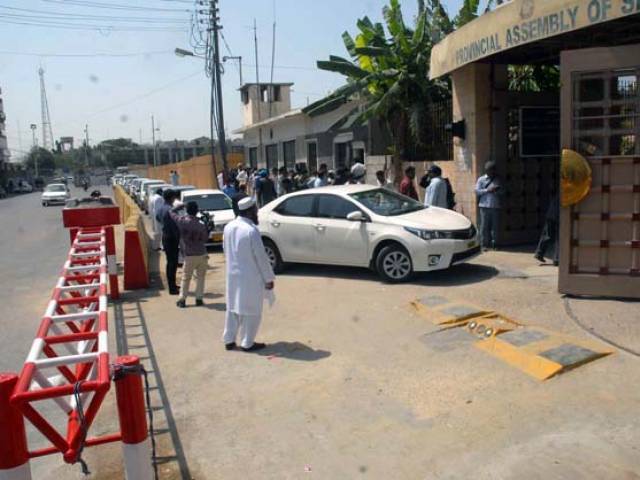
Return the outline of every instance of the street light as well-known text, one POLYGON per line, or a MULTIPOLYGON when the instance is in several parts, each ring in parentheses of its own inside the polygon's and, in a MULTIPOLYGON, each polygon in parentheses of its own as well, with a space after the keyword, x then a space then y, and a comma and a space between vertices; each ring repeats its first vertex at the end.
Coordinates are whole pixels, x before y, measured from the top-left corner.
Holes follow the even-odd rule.
POLYGON ((175 48, 175 50, 174 51, 177 56, 181 57, 192 56, 197 56, 191 51, 179 48, 175 48))
MULTIPOLYGON (((218 174, 216 165, 215 156, 214 127, 214 78, 213 72, 206 72, 211 74, 211 82, 210 105, 210 145, 212 165, 214 170, 214 174, 216 179, 216 183, 218 182, 217 177, 218 174)), ((191 51, 179 48, 175 48, 174 53, 179 57, 195 57, 207 60, 206 57, 198 55, 191 51)), ((222 188, 222 185, 218 185, 218 188, 222 188)), ((224 162, 223 160, 223 171, 224 169, 224 162)), ((224 161, 224 153, 222 156, 224 161)))
POLYGON ((35 175, 36 179, 39 175, 38 174, 38 152, 36 148, 37 146, 36 131, 37 125, 35 124, 31 124, 30 127, 32 131, 34 155, 34 159, 35 175))
POLYGON ((223 62, 225 62, 228 60, 237 60, 238 62, 239 68, 240 86, 241 88, 243 84, 242 67, 242 56, 223 56, 223 62))

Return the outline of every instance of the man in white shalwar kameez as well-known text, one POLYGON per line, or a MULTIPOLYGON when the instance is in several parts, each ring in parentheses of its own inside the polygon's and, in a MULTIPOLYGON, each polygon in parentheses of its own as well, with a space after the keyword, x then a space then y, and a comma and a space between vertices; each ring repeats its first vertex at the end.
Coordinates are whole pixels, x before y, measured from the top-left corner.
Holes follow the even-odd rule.
POLYGON ((275 276, 268 258, 259 232, 256 226, 258 222, 258 213, 254 198, 248 197, 238 201, 239 216, 224 227, 223 242, 226 264, 226 301, 227 309, 223 339, 226 350, 233 350, 236 346, 236 340, 239 336, 239 347, 246 352, 256 351, 265 348, 265 343, 254 342, 261 321, 264 298, 267 290, 273 290, 275 276))
POLYGON ((163 204, 164 200, 160 189, 156 189, 156 190, 149 200, 149 213, 152 220, 153 235, 152 244, 152 248, 159 251, 160 247, 162 230, 162 226, 156 218, 156 214, 159 209, 163 204))

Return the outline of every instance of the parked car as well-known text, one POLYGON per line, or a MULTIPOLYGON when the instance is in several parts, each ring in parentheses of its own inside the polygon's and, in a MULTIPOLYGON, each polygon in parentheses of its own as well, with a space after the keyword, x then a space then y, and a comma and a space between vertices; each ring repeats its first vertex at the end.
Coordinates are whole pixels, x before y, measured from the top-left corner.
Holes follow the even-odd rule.
POLYGON ((200 211, 208 215, 213 224, 213 228, 210 235, 208 246, 221 245, 224 227, 235 218, 231 199, 220 190, 210 189, 195 189, 182 192, 182 196, 181 201, 185 203, 192 201, 196 202, 200 211))
POLYGON ((143 181, 148 180, 147 178, 138 177, 138 178, 133 179, 130 184, 130 193, 133 199, 137 202, 139 195, 140 190, 140 186, 143 181))
POLYGON ((286 262, 324 264, 367 267, 373 269, 386 281, 394 283, 408 280, 414 273, 446 269, 453 265, 466 261, 480 253, 476 228, 466 217, 451 210, 435 207, 425 207, 419 202, 400 194, 368 185, 346 185, 317 188, 285 195, 263 207, 259 213, 259 226, 267 253, 275 272, 281 272, 286 262))
POLYGON ((165 184, 165 182, 161 180, 153 179, 147 179, 142 181, 140 187, 140 192, 137 199, 138 205, 146 210, 148 201, 148 199, 152 194, 156 187, 154 186, 165 184))
POLYGON ((125 191, 130 194, 130 189, 131 183, 134 179, 138 178, 138 176, 133 174, 128 174, 123 177, 121 184, 125 191))
POLYGON ((65 204, 70 197, 69 191, 66 185, 62 183, 54 183, 46 186, 41 196, 41 202, 43 207, 55 204, 65 204))
MULTIPOLYGON (((151 192, 150 190, 147 196, 146 195, 146 200, 144 206, 144 210, 146 214, 150 214, 150 204, 152 196, 151 192)), ((152 189, 155 193, 155 190, 160 189, 162 194, 162 191, 167 188, 172 188, 172 184, 163 183, 154 185, 152 189)))
POLYGON ((6 198, 7 196, 7 192, 5 188, 1 186, 0 187, 0 198, 6 198))
POLYGON ((33 188, 32 185, 24 181, 19 181, 14 191, 17 193, 29 193, 33 192, 33 188))

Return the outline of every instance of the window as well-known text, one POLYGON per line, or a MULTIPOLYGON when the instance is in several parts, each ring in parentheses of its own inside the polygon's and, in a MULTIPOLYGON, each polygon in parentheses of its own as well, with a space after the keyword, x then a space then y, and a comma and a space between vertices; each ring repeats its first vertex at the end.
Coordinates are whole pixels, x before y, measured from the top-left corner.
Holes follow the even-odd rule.
POLYGON ((289 170, 293 169, 295 165, 296 154, 295 149, 295 140, 283 142, 283 150, 284 166, 289 170))
POLYGON ((307 160, 308 172, 312 172, 316 171, 318 166, 317 163, 317 142, 308 142, 307 145, 307 160))
POLYGON ((260 99, 261 101, 266 103, 268 100, 268 90, 267 86, 260 86, 260 99))
POLYGON ((232 209, 231 201, 225 194, 205 194, 201 195, 190 195, 186 197, 185 201, 193 201, 197 203, 199 210, 204 211, 215 211, 232 209))
POLYGON ((307 217, 312 216, 313 211, 314 195, 299 195, 290 198, 285 201, 275 209, 276 213, 286 216, 307 217))
POLYGON ((266 145, 266 156, 267 168, 270 172, 272 168, 277 167, 278 165, 278 149, 277 144, 266 145))
POLYGON ((273 102, 280 102, 281 100, 281 88, 279 85, 275 85, 274 87, 273 85, 273 102))
POLYGON ((258 165, 257 158, 257 147, 253 147, 249 148, 249 163, 250 167, 255 168, 257 168, 257 163, 258 165))
POLYGON ((344 168, 349 165, 348 160, 349 162, 348 155, 348 143, 344 142, 345 143, 337 143, 334 145, 335 151, 335 160, 334 164, 336 169, 344 168))
POLYGON ((318 210, 316 216, 321 218, 342 219, 346 219, 347 215, 355 211, 361 211, 355 204, 335 195, 318 195, 318 210))
POLYGON ((249 103, 249 95, 248 90, 244 89, 246 90, 242 90, 241 94, 241 98, 244 105, 245 103, 245 105, 249 103))
POLYGON ((395 216, 426 209, 421 203, 403 195, 383 189, 373 189, 351 194, 349 196, 370 210, 379 215, 386 216, 395 216))

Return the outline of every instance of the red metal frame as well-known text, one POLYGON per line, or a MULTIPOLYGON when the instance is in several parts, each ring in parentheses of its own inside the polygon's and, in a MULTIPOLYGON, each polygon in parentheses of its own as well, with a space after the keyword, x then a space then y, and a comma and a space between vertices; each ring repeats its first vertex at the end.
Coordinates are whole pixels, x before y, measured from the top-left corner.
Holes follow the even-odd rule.
POLYGON ((19 411, 51 442, 52 446, 28 453, 31 458, 58 452, 62 453, 65 461, 71 463, 76 462, 82 445, 92 445, 121 440, 120 434, 89 439, 85 437, 110 387, 110 372, 108 346, 107 295, 109 280, 107 257, 108 231, 111 227, 78 228, 68 256, 28 356, 11 397, 11 404, 19 411), (35 408, 34 402, 46 399, 54 400, 68 417, 67 430, 64 434, 56 430, 35 408), (75 403, 74 392, 77 386, 83 401, 85 425, 81 425, 78 407, 75 403), (47 377, 44 372, 55 368, 59 374, 47 377), (62 355, 57 347, 64 347, 67 351, 62 355))

